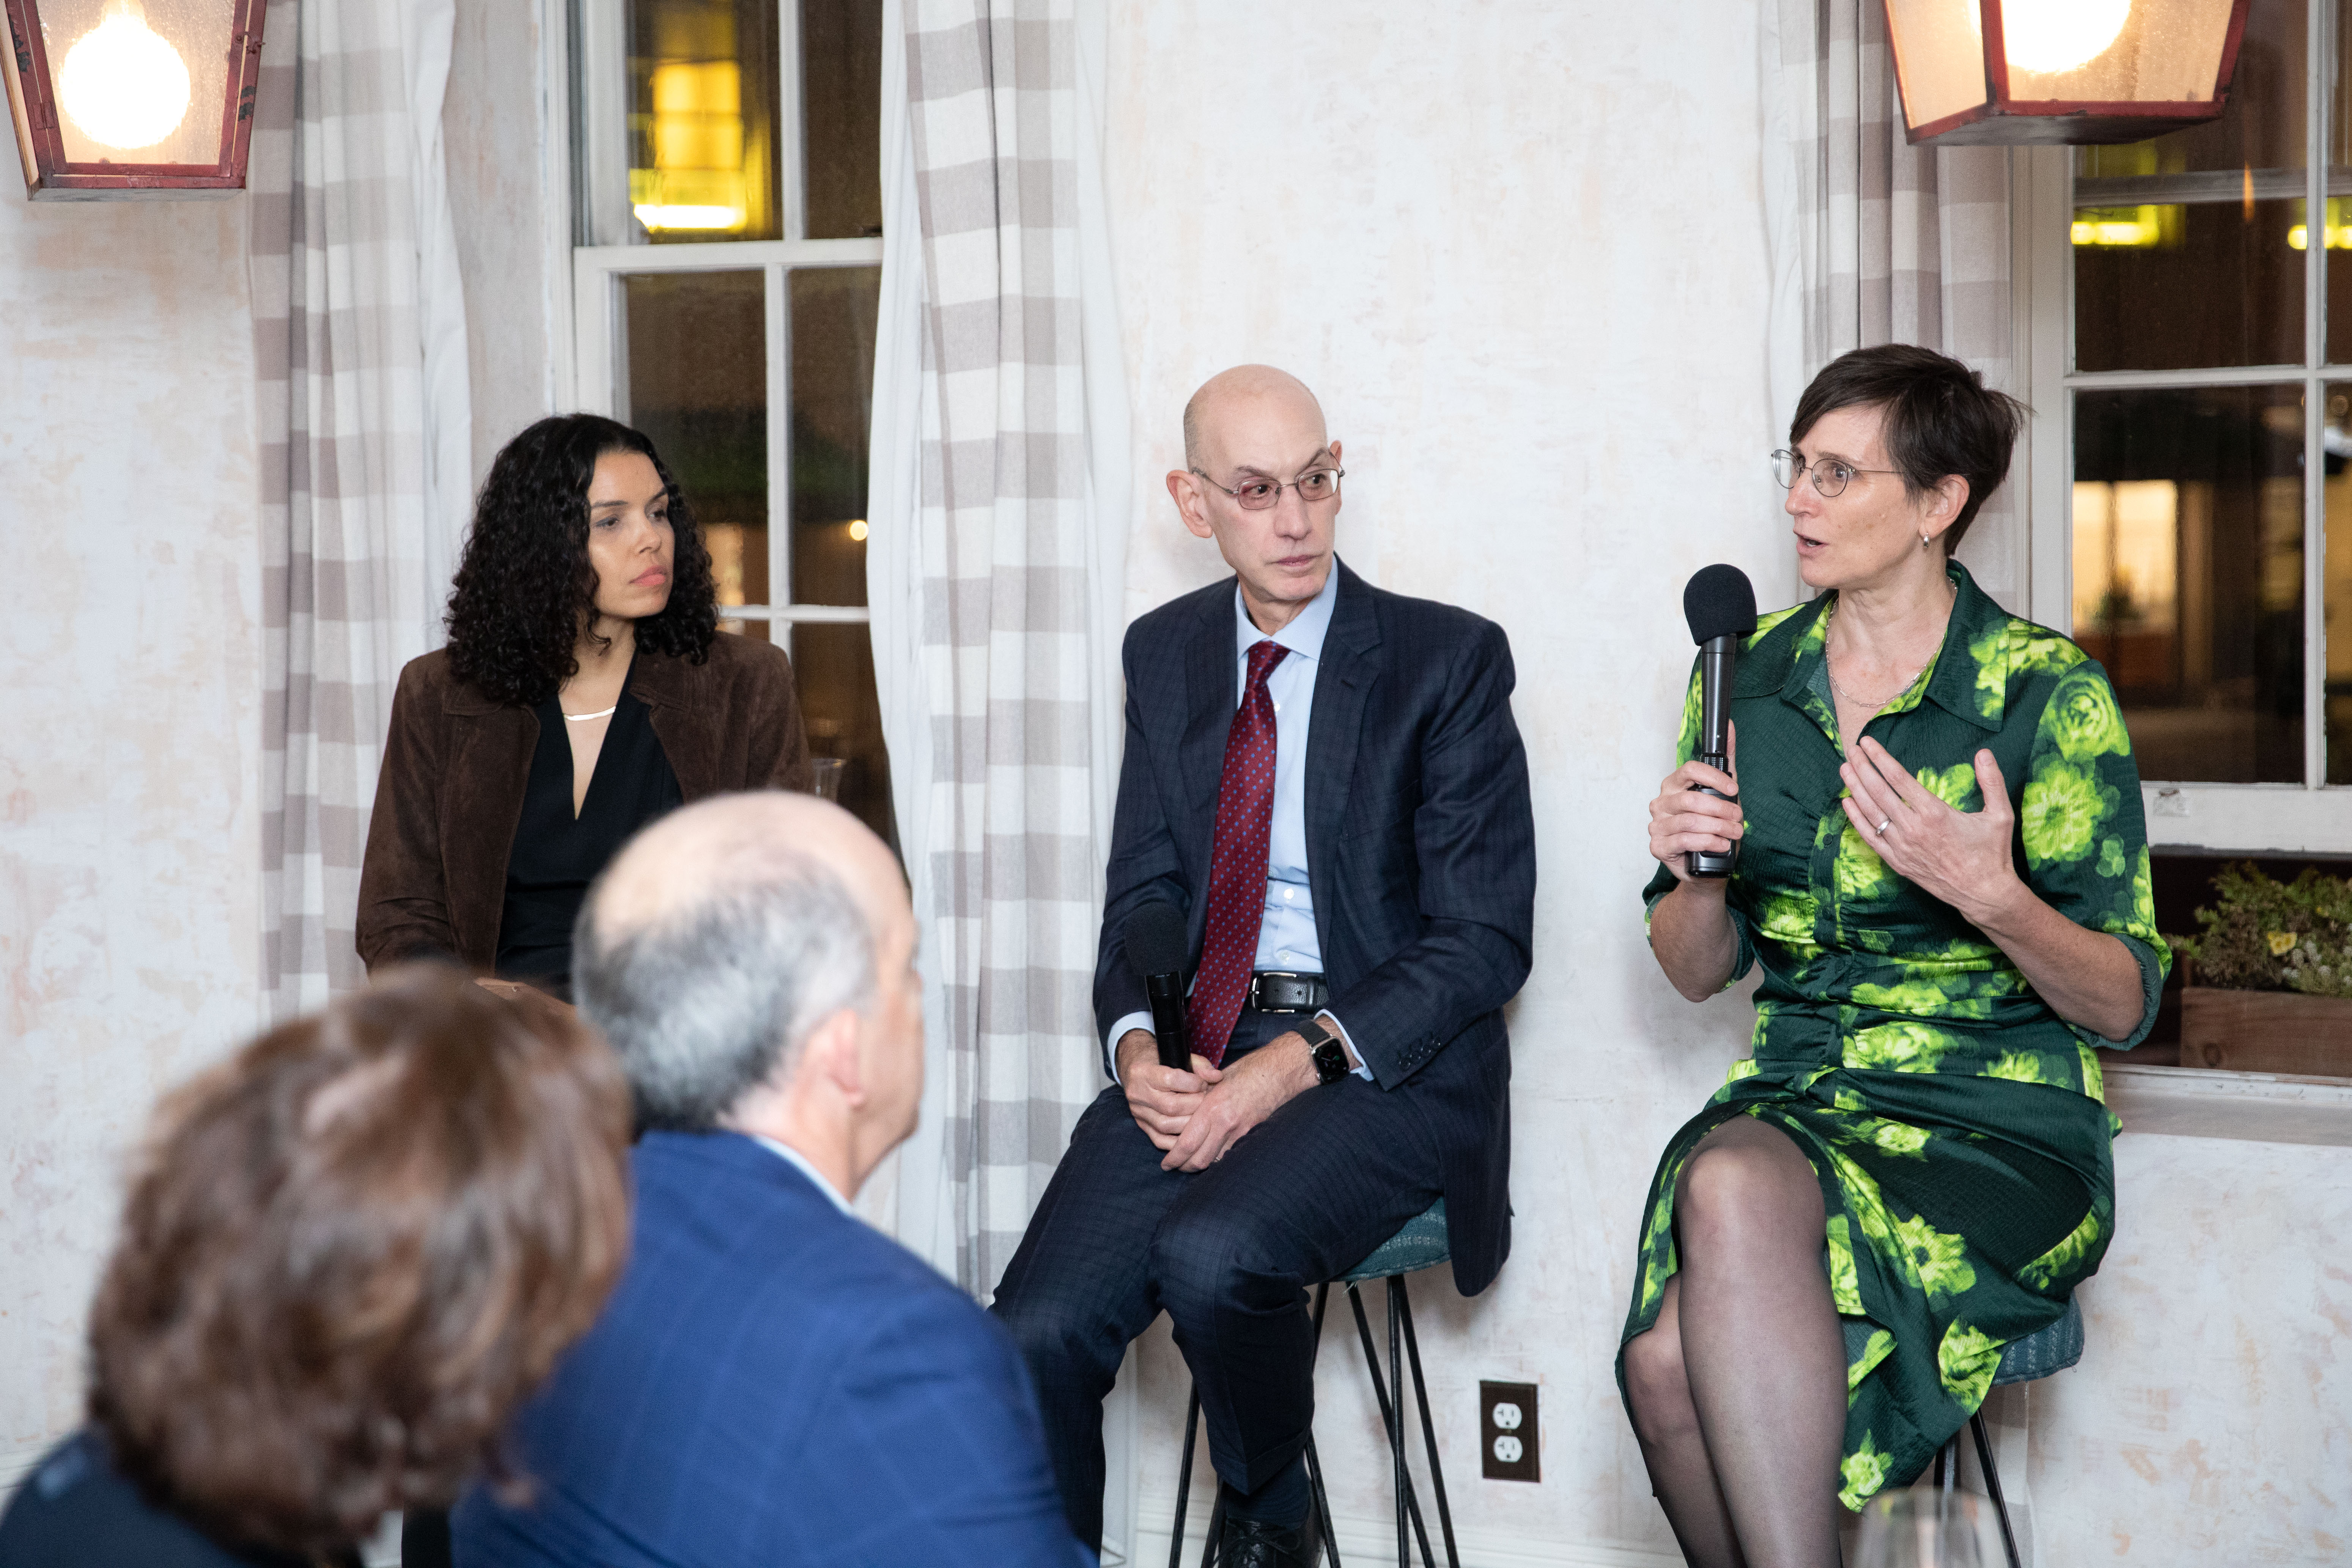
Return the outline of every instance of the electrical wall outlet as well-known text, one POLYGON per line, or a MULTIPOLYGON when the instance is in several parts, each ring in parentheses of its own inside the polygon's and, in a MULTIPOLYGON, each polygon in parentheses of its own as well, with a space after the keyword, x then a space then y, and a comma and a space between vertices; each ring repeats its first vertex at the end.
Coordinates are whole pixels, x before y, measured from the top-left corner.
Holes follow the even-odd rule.
POLYGON ((1533 1482, 1539 1481, 1539 1447, 1537 1384, 1482 1381, 1479 1386, 1482 1474, 1483 1479, 1533 1482))

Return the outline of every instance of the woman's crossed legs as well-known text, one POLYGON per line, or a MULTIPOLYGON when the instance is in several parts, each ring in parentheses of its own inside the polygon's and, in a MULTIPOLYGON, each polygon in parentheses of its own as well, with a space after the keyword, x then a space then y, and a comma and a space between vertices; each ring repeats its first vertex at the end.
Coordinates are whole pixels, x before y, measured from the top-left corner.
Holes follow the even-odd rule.
POLYGON ((1836 1483, 1846 1412, 1843 1341, 1823 1265, 1825 1210, 1814 1169, 1787 1133, 1744 1114, 1707 1133, 1684 1165, 1675 1196, 1680 1272, 1669 1282, 1654 1328, 1625 1344, 1623 1355, 1630 1412, 1653 1484, 1687 1561, 1698 1568, 1835 1568, 1840 1561, 1836 1483))

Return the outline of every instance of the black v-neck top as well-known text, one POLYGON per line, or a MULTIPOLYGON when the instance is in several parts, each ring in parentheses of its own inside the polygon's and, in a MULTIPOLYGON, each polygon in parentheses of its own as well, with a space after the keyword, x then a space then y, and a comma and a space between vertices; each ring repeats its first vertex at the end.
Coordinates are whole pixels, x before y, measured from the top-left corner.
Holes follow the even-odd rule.
POLYGON ((572 931, 588 886, 625 843, 643 826, 684 803, 680 784, 651 726, 649 708, 629 692, 625 679, 578 817, 572 815, 573 770, 566 723, 557 698, 551 697, 533 710, 541 728, 509 861, 495 967, 499 977, 528 981, 570 1001, 572 931))

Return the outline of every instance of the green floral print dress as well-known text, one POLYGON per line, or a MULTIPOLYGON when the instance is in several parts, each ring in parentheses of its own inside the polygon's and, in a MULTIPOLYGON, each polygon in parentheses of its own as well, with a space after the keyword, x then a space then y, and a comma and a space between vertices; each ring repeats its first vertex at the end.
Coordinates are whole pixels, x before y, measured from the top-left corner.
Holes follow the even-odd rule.
MULTIPOLYGON (((1864 728, 1927 788, 1959 810, 1982 807, 1972 756, 1990 748, 2017 811, 2019 873, 2037 894, 2079 925, 2119 937, 2140 963, 2147 1005, 2130 1038, 2108 1042, 2056 1016, 1994 943, 1948 906, 1894 874, 1847 822, 1824 648, 1826 596, 1764 618, 1739 661, 1732 702, 1746 833, 1727 900, 1739 944, 1735 980, 1761 966, 1751 1054, 1667 1147, 1650 1188, 1625 1341, 1651 1328, 1677 1263, 1672 1206, 1681 1169, 1700 1137, 1734 1115, 1752 1115, 1790 1135, 1818 1172, 1827 1213, 1824 1263, 1844 1332, 1849 1400, 1839 1497, 1854 1509, 1885 1486, 1908 1484, 1984 1399, 2004 1345, 2051 1323, 2101 1260, 2113 1227, 2112 1133, 2093 1047, 2136 1045, 2152 1022, 2170 953, 2154 927, 2142 802, 2125 725, 2105 674, 2069 638, 2002 612, 1955 563, 1956 603, 1937 659, 1864 728)), ((1693 755, 1699 719, 1695 671, 1677 758, 1693 755)), ((1676 884, 1664 866, 1644 891, 1650 908, 1676 884)))

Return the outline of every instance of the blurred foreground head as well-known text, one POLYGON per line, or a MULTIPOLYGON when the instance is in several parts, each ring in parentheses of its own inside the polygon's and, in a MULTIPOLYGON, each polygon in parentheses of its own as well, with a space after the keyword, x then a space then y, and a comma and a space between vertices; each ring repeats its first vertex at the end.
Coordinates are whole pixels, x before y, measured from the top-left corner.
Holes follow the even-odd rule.
POLYGON ((319 1014, 277 1028, 166 1100, 131 1189, 121 1238, 92 1309, 90 1417, 106 1434, 116 1466, 149 1500, 223 1540, 298 1553, 331 1552, 362 1538, 390 1509, 446 1506, 477 1472, 499 1473, 495 1446, 505 1419, 599 1310, 624 1258, 627 1235, 625 1085, 609 1051, 589 1030, 548 1010, 524 1010, 478 987, 453 967, 398 967, 319 1014))
POLYGON ((767 1136, 812 1156, 847 1196, 877 1161, 912 1131, 923 1079, 920 994, 914 963, 916 931, 903 873, 887 847, 849 813, 812 796, 776 792, 715 796, 668 815, 633 839, 592 889, 575 939, 575 989, 583 1013, 610 1038, 626 1070, 643 1126, 689 1132, 725 1128, 767 1136))

